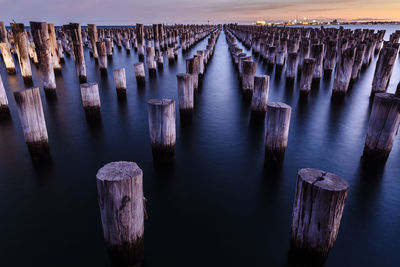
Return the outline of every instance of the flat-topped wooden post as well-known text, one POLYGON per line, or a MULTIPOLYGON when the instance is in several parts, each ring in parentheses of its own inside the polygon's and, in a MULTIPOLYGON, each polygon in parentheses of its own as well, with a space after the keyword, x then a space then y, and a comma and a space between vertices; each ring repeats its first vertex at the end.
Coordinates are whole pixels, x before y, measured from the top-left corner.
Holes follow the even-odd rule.
POLYGON ((310 57, 315 59, 315 65, 314 69, 313 78, 312 76, 313 81, 319 82, 322 77, 323 69, 323 62, 324 56, 323 58, 324 46, 323 44, 315 44, 311 46, 311 50, 310 57))
POLYGON ((57 42, 56 33, 55 29, 54 24, 48 24, 49 35, 50 47, 51 54, 52 58, 53 68, 56 73, 61 73, 61 64, 60 59, 58 55, 57 42))
POLYGON ((80 83, 84 83, 87 81, 86 66, 84 57, 83 44, 81 32, 81 25, 78 23, 71 23, 67 25, 71 38, 73 46, 74 56, 77 75, 79 78, 80 83))
POLYGON ((112 60, 113 56, 113 42, 111 38, 105 38, 102 40, 104 40, 106 47, 107 57, 108 59, 112 60))
POLYGON ((315 65, 315 59, 311 58, 307 58, 303 60, 303 64, 301 73, 300 86, 300 94, 303 98, 308 96, 310 91, 311 91, 312 79, 314 71, 315 65))
MULTIPOLYGON (((60 63, 64 63, 65 61, 64 54, 63 45, 62 47, 62 42, 61 40, 57 40, 57 50, 58 56, 60 60, 60 63)), ((36 54, 37 53, 32 54, 37 57, 36 54)), ((35 63, 36 65, 36 62, 35 63)))
POLYGON ((2 80, 1 75, 0 77, 0 117, 8 116, 10 114, 9 110, 9 106, 7 97, 4 86, 2 80))
POLYGON ((337 42, 334 40, 329 40, 327 43, 325 55, 324 60, 324 72, 329 75, 331 74, 334 68, 336 63, 337 49, 337 42))
POLYGON ((139 61, 143 62, 144 60, 144 25, 142 24, 136 24, 136 35, 138 50, 139 61))
POLYGON ((363 159, 372 162, 385 162, 390 154, 400 123, 400 95, 395 95, 387 93, 378 93, 374 95, 373 105, 368 126, 367 131, 363 155, 363 159))
POLYGON ((187 73, 178 73, 177 76, 178 97, 179 101, 179 109, 181 117, 189 117, 192 115, 194 107, 194 88, 192 79, 192 75, 187 73))
POLYGON ((171 99, 150 99, 148 102, 148 114, 149 128, 153 154, 156 157, 164 158, 165 157, 172 157, 174 154, 174 150, 176 139, 176 126, 175 101, 171 99))
POLYGON ((291 254, 297 259, 297 263, 304 263, 308 266, 321 266, 325 261, 331 248, 332 248, 337 237, 342 216, 349 189, 348 183, 338 176, 332 173, 325 172, 321 170, 307 168, 298 170, 296 193, 293 208, 291 231, 291 254))
POLYGON ((350 82, 355 56, 355 47, 349 47, 342 53, 337 64, 335 73, 335 77, 333 85, 332 93, 332 97, 338 97, 342 98, 346 95, 350 82))
POLYGON ((262 117, 264 117, 267 109, 268 94, 270 77, 267 75, 263 75, 261 76, 255 76, 254 79, 254 91, 252 97, 251 107, 252 115, 262 117))
POLYGON ((149 73, 149 75, 153 75, 152 76, 156 75, 156 67, 157 69, 155 58, 155 52, 154 47, 147 47, 146 50, 146 62, 148 67, 149 73))
POLYGON ((242 63, 242 91, 245 97, 246 98, 251 99, 253 93, 254 87, 254 79, 257 69, 257 62, 256 62, 249 60, 244 60, 242 63))
POLYGON ((134 71, 137 83, 139 86, 143 86, 145 83, 145 73, 144 64, 141 62, 139 62, 134 64, 134 71))
POLYGON ((99 91, 98 84, 96 83, 82 83, 84 84, 80 84, 80 88, 81 94, 82 104, 86 114, 89 117, 98 117, 100 114, 100 107, 101 107, 99 91))
POLYGON ((95 59, 98 59, 97 45, 96 44, 98 41, 98 35, 97 28, 96 24, 88 24, 88 33, 90 40, 92 50, 92 54, 95 59))
POLYGON ((291 113, 291 107, 286 104, 278 102, 271 102, 267 104, 267 108, 265 122, 265 127, 266 131, 265 138, 265 161, 269 164, 274 165, 278 165, 282 163, 284 159, 285 151, 287 146, 289 129, 291 113))
POLYGON ((50 44, 47 23, 43 22, 30 22, 31 29, 32 35, 35 45, 39 63, 39 67, 41 75, 43 82, 43 86, 46 93, 50 94, 54 94, 56 91, 56 86, 55 77, 51 55, 50 44))
POLYGON ((298 54, 295 52, 289 52, 287 57, 286 76, 286 80, 289 82, 293 82, 295 78, 297 73, 298 59, 298 54))
POLYGON ((107 55, 106 44, 104 41, 99 41, 101 42, 96 42, 96 48, 98 55, 98 62, 99 68, 102 74, 106 74, 107 72, 108 59, 107 55))
POLYGON ((108 163, 99 170, 96 175, 98 202, 104 236, 110 261, 113 266, 120 266, 124 267, 133 266, 140 266, 144 258, 143 248, 145 209, 145 200, 143 192, 143 172, 135 162, 120 161, 108 163))
POLYGON ((25 30, 24 24, 20 23, 17 24, 12 22, 11 27, 13 33, 14 41, 16 47, 18 58, 20 68, 23 79, 25 84, 29 85, 33 85, 32 76, 32 72, 30 62, 29 52, 28 45, 28 38, 26 33, 25 30))
POLYGON ((0 21, 0 49, 1 55, 5 64, 6 69, 9 75, 10 74, 14 74, 16 73, 14 61, 10 50, 10 46, 8 40, 8 34, 5 25, 3 21, 0 21))
POLYGON ((357 47, 354 62, 351 75, 351 81, 355 81, 358 78, 360 70, 361 70, 362 64, 366 49, 366 45, 361 43, 357 47))
POLYGON ((200 58, 198 57, 192 57, 194 58, 186 59, 186 73, 188 73, 192 75, 192 80, 195 92, 197 91, 199 83, 199 61, 200 58))
POLYGON ((28 147, 30 153, 34 158, 49 153, 49 146, 47 129, 41 100, 39 90, 39 88, 33 88, 14 92, 14 96, 16 103, 19 117, 24 135, 25 141, 28 147))
POLYGON ((199 77, 201 80, 204 74, 205 68, 204 58, 205 60, 205 55, 203 50, 199 50, 196 52, 196 56, 200 57, 199 58, 199 77))
POLYGON ((126 94, 126 75, 125 68, 121 68, 119 69, 115 69, 113 72, 114 80, 117 93, 118 96, 125 96, 126 94))

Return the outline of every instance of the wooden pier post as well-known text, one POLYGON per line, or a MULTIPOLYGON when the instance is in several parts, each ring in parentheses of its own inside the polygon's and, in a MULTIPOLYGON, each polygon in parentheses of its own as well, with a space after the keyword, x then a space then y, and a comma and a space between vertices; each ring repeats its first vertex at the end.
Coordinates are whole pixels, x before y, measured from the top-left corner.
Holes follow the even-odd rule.
POLYGON ((125 68, 119 68, 121 69, 116 69, 113 71, 114 79, 115 84, 118 97, 119 96, 125 96, 126 94, 126 75, 125 68))
POLYGON ((387 87, 393 70, 394 64, 396 60, 398 52, 398 47, 392 47, 388 45, 383 47, 381 51, 377 62, 373 80, 372 84, 371 97, 376 93, 386 92, 387 87))
POLYGON ((312 81, 315 65, 315 59, 311 58, 307 58, 303 60, 303 64, 302 69, 300 83, 300 96, 305 97, 307 97, 311 89, 312 81))
POLYGON ((157 67, 155 59, 155 51, 154 47, 147 47, 146 50, 146 62, 148 67, 149 73, 149 75, 153 76, 156 75, 156 69, 157 67))
POLYGON ((245 98, 251 99, 252 97, 253 92, 254 88, 254 77, 256 73, 257 69, 257 62, 256 62, 249 60, 244 60, 242 63, 242 90, 244 94, 245 98))
POLYGON ((98 202, 103 230, 110 261, 113 266, 120 266, 124 267, 133 266, 140 266, 144 258, 143 249, 144 226, 145 212, 145 199, 143 193, 143 173, 136 163, 132 162, 121 161, 109 163, 102 167, 96 175, 98 198, 98 202))
POLYGON ((96 48, 98 55, 98 62, 99 68, 102 74, 106 74, 107 72, 108 59, 107 55, 106 42, 102 41, 100 42, 96 42, 96 48))
POLYGON ((351 81, 355 81, 358 77, 359 73, 361 69, 364 56, 366 49, 366 45, 361 43, 357 47, 354 62, 352 70, 351 79, 351 81))
POLYGON ((7 70, 8 74, 14 74, 16 73, 14 61, 11 53, 9 44, 8 39, 8 34, 5 25, 3 21, 0 21, 0 51, 7 70))
POLYGON ((9 116, 10 112, 9 113, 9 108, 8 101, 4 86, 2 80, 1 75, 0 77, 0 117, 9 116))
POLYGON ((297 73, 298 59, 298 54, 295 52, 289 52, 288 55, 287 59, 286 74, 286 80, 290 82, 293 82, 295 78, 297 73))
POLYGON ((30 22, 31 29, 32 35, 34 41, 39 62, 39 68, 41 72, 41 76, 43 80, 43 84, 46 94, 52 94, 56 93, 56 86, 55 77, 51 55, 50 44, 47 23, 43 22, 30 22))
POLYGON ((310 40, 307 38, 302 38, 301 42, 300 40, 299 58, 299 62, 298 66, 299 70, 301 70, 303 66, 304 59, 309 58, 310 54, 310 40))
POLYGON ((112 60, 113 56, 113 42, 111 38, 105 38, 102 40, 104 40, 106 47, 107 57, 108 59, 112 60))
POLYGON ((136 24, 136 36, 138 49, 138 53, 139 61, 143 62, 144 60, 144 25, 142 24, 136 24))
POLYGON ((73 46, 74 56, 77 75, 79 78, 80 83, 86 83, 87 79, 85 60, 84 57, 83 44, 81 32, 81 25, 78 23, 69 23, 66 28, 69 30, 73 46))
MULTIPOLYGON (((64 52, 62 44, 62 41, 61 40, 57 40, 57 50, 58 56, 60 60, 60 63, 64 63, 65 61, 64 56, 64 52)), ((34 53, 34 54, 37 58, 36 53, 34 53)), ((37 63, 36 61, 35 64, 37 63)))
POLYGON ((137 83, 139 86, 143 86, 145 83, 145 73, 144 64, 141 62, 139 62, 134 64, 134 71, 137 83))
POLYGON ((101 107, 100 98, 98 84, 96 83, 82 83, 84 84, 80 84, 80 88, 81 94, 82 104, 86 114, 89 117, 98 117, 100 114, 100 105, 101 107))
POLYGON ((13 34, 15 46, 17 51, 18 59, 22 76, 25 84, 29 85, 33 85, 32 76, 32 72, 30 62, 29 52, 28 45, 28 38, 26 33, 25 30, 24 24, 20 23, 16 24, 17 23, 11 23, 11 27, 13 34))
POLYGON ((333 85, 332 93, 332 97, 337 97, 341 98, 345 96, 347 92, 350 82, 355 56, 355 47, 349 47, 342 53, 337 64, 335 73, 335 77, 333 85))
POLYGON ((322 77, 323 69, 323 59, 324 45, 322 44, 315 44, 311 46, 311 53, 310 57, 315 59, 315 64, 313 76, 313 81, 319 82, 322 77))
POLYGON ((204 76, 205 66, 205 55, 204 50, 197 50, 196 52, 196 56, 200 57, 199 58, 199 77, 202 81, 203 74, 204 76))
POLYGON ((267 108, 268 95, 270 78, 268 75, 263 75, 261 76, 255 76, 254 79, 254 93, 253 91, 251 106, 252 116, 260 117, 264 118, 267 108))
POLYGON ((368 125, 363 155, 363 159, 372 162, 385 162, 390 154, 400 123, 400 96, 386 93, 378 93, 374 95, 373 105, 368 125))
POLYGON ((98 39, 98 35, 97 28, 96 24, 88 24, 88 34, 89 36, 92 49, 93 58, 98 59, 97 45, 98 39))
POLYGON ((265 161, 269 164, 274 165, 278 165, 282 163, 284 159, 285 151, 287 146, 289 129, 291 113, 291 107, 286 104, 278 102, 272 102, 267 104, 267 107, 265 123, 266 134, 265 137, 265 161))
POLYGON ((186 59, 186 73, 188 73, 192 75, 192 80, 195 92, 197 91, 199 83, 199 73, 200 61, 199 63, 200 58, 198 57, 192 57, 194 58, 186 59))
POLYGON ((172 157, 174 154, 174 148, 176 140, 175 111, 175 104, 174 100, 170 99, 150 99, 148 102, 148 114, 149 128, 152 147, 153 153, 155 157, 172 157))
POLYGON ((291 231, 291 242, 290 253, 297 259, 297 263, 307 263, 307 266, 320 266, 325 262, 330 250, 333 246, 338 234, 341 219, 348 193, 349 187, 346 181, 334 174, 315 169, 306 168, 298 170, 298 175, 295 198, 293 208, 291 231))
POLYGON ((48 24, 49 37, 50 45, 50 49, 52 58, 53 68, 56 73, 61 73, 61 66, 60 59, 58 55, 57 41, 55 29, 54 24, 48 24))
POLYGON ((33 88, 14 92, 14 96, 16 103, 19 117, 21 122, 22 128, 24 135, 25 141, 28 147, 31 156, 35 158, 48 153, 49 149, 48 135, 39 90, 39 88, 33 88))
POLYGON ((179 109, 181 117, 191 117, 194 107, 194 88, 192 79, 192 75, 187 73, 178 73, 177 76, 178 97, 179 101, 179 109))
POLYGON ((337 42, 334 40, 329 40, 327 43, 325 56, 324 59, 324 72, 327 74, 331 74, 334 68, 336 63, 337 49, 337 42))

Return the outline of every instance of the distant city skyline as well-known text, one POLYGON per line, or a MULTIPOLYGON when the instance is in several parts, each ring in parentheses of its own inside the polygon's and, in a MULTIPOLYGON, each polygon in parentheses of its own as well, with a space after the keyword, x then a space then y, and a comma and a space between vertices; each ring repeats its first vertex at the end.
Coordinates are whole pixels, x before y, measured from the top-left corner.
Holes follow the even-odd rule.
POLYGON ((258 20, 277 21, 283 21, 306 18, 320 20, 365 21, 400 21, 400 0, 302 0, 283 0, 278 2, 269 0, 204 0, 200 1, 180 0, 115 0, 111 1, 97 0, 0 0, 1 7, 0 14, 0 19, 8 24, 12 21, 27 23, 31 21, 44 21, 60 25, 73 21, 84 24, 91 23, 102 25, 123 25, 139 23, 208 23, 224 23, 229 22, 250 23, 258 20))

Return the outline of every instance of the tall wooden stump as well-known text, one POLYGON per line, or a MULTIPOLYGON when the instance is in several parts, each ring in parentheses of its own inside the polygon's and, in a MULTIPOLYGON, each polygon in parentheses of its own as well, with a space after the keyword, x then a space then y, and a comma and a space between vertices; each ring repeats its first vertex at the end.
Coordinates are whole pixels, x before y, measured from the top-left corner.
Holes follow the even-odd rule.
POLYGON ((96 42, 96 46, 98 55, 98 63, 100 71, 102 74, 106 74, 107 72, 107 67, 108 63, 107 56, 106 43, 103 41, 99 42, 96 42))
POLYGON ((143 193, 143 173, 136 163, 132 162, 121 161, 109 163, 100 169, 96 175, 98 199, 102 225, 107 248, 110 260, 113 266, 129 267, 134 266, 140 266, 144 258, 143 248, 145 209, 144 205, 145 199, 143 193))
POLYGON ((377 93, 374 98, 373 105, 368 125, 364 149, 363 158, 368 161, 375 162, 377 161, 382 162, 386 161, 391 151, 400 123, 400 96, 386 93, 377 93))
POLYGON ((393 69, 397 56, 398 52, 398 48, 391 47, 387 46, 382 49, 379 56, 376 67, 372 84, 371 97, 373 97, 375 93, 385 92, 387 88, 393 69))
POLYGON ((115 84, 118 97, 119 96, 125 96, 126 94, 126 75, 125 68, 119 68, 121 69, 116 69, 113 71, 114 79, 115 84))
POLYGON ((298 68, 301 70, 303 66, 303 63, 306 58, 309 58, 310 54, 310 40, 307 38, 302 38, 301 43, 300 41, 299 58, 299 63, 298 68))
POLYGON ((93 57, 96 59, 98 59, 97 45, 96 44, 98 40, 98 35, 97 28, 96 24, 88 24, 88 36, 89 34, 91 44, 93 57))
POLYGON ((28 38, 26 33, 25 30, 24 24, 20 23, 19 24, 13 23, 11 23, 11 28, 13 33, 14 41, 16 47, 21 73, 25 84, 30 85, 34 84, 33 83, 32 78, 32 73, 31 69, 29 53, 28 44, 28 38))
POLYGON ((315 44, 311 46, 311 52, 310 57, 315 59, 315 64, 313 76, 313 81, 319 82, 322 77, 323 69, 323 59, 324 45, 322 44, 315 44))
POLYGON ((48 24, 49 35, 50 47, 51 54, 52 58, 53 68, 56 73, 61 73, 61 64, 60 59, 58 55, 57 42, 56 33, 55 29, 54 24, 48 24))
POLYGON ((138 85, 141 86, 145 85, 145 73, 144 64, 141 62, 139 62, 134 64, 134 71, 136 79, 138 85))
POLYGON ((82 102, 83 107, 87 116, 91 118, 96 118, 100 116, 100 105, 101 107, 99 92, 98 84, 96 83, 84 83, 80 85, 81 96, 82 102))
POLYGON ((246 60, 242 62, 242 90, 245 97, 246 98, 251 100, 254 88, 254 77, 256 73, 257 69, 257 62, 252 61, 248 60, 246 60))
POLYGON ((175 60, 174 52, 174 48, 170 47, 168 47, 167 50, 167 56, 169 64, 174 64, 175 60))
POLYGON ((45 92, 49 94, 54 94, 56 91, 56 85, 54 72, 50 48, 50 44, 47 24, 44 22, 30 22, 31 30, 36 49, 37 54, 39 63, 39 68, 41 72, 41 76, 43 80, 43 84, 45 92))
POLYGON ((286 104, 278 102, 267 103, 267 107, 265 123, 266 132, 265 139, 265 157, 266 163, 273 165, 279 165, 283 162, 288 139, 291 111, 291 107, 286 104))
POLYGON ((170 99, 150 99, 148 102, 148 112, 149 128, 153 154, 157 158, 166 158, 173 157, 174 153, 174 148, 176 140, 175 108, 175 104, 174 100, 170 99))
POLYGON ((136 24, 136 36, 138 49, 138 53, 139 61, 143 62, 144 60, 144 25, 142 24, 136 24))
POLYGON ((190 118, 193 112, 194 106, 194 89, 192 79, 192 75, 187 73, 178 73, 177 76, 178 97, 179 101, 179 109, 181 117, 182 118, 190 118))
POLYGON ((295 78, 297 72, 298 60, 298 54, 295 52, 292 52, 288 53, 287 61, 286 74, 286 80, 290 82, 293 82, 295 78))
POLYGON ((308 263, 307 266, 319 266, 323 264, 337 237, 341 219, 349 188, 348 183, 335 174, 326 172, 319 170, 306 168, 298 170, 298 176, 293 211, 291 230, 291 254, 296 257, 298 262, 308 263))
POLYGON ((332 92, 332 97, 337 97, 341 98, 345 96, 347 92, 350 82, 355 56, 355 48, 351 47, 345 50, 341 55, 338 63, 336 67, 335 77, 332 92))
POLYGON ((8 74, 16 74, 15 66, 13 58, 10 50, 9 45, 7 42, 1 42, 0 45, 0 49, 3 60, 8 74))
POLYGON ((156 75, 156 69, 155 52, 154 47, 147 47, 146 50, 146 62, 148 67, 149 73, 149 75, 153 76, 156 75))
POLYGON ((311 58, 306 58, 308 59, 304 59, 302 69, 300 83, 300 96, 302 97, 306 97, 308 96, 310 91, 311 91, 312 79, 314 71, 315 65, 315 59, 311 58))
POLYGON ((331 40, 327 42, 327 44, 326 51, 324 59, 324 72, 327 74, 331 74, 334 68, 336 63, 337 49, 337 43, 335 40, 331 40))
POLYGON ((20 119, 25 140, 27 144, 30 153, 34 158, 49 153, 49 147, 47 130, 39 90, 39 88, 32 88, 30 89, 14 92, 14 97, 17 105, 18 113, 20 119))
POLYGON ((198 50, 196 53, 196 54, 199 58, 199 77, 201 80, 204 74, 205 69, 205 65, 204 61, 205 59, 205 55, 204 50, 198 50))
POLYGON ((357 79, 362 66, 362 64, 366 49, 366 45, 364 44, 359 44, 357 47, 355 57, 351 75, 351 81, 355 81, 357 79))
POLYGON ((81 32, 81 25, 78 23, 70 23, 67 27, 69 31, 71 38, 73 46, 74 56, 77 75, 79 78, 80 83, 84 83, 87 81, 86 66, 84 57, 83 44, 81 32))
POLYGON ((262 76, 255 76, 254 79, 254 93, 253 91, 251 106, 252 116, 259 117, 264 117, 267 109, 268 94, 270 77, 268 75, 264 75, 262 76))
POLYGON ((195 92, 197 90, 199 86, 198 87, 199 81, 198 83, 199 77, 199 57, 192 57, 194 58, 186 59, 186 73, 188 73, 192 75, 192 80, 195 92))
POLYGON ((0 117, 8 116, 9 114, 9 108, 8 101, 4 86, 2 80, 1 75, 0 78, 0 117))
POLYGON ((104 38, 104 40, 106 47, 107 58, 110 60, 112 60, 113 56, 113 42, 111 38, 104 38))

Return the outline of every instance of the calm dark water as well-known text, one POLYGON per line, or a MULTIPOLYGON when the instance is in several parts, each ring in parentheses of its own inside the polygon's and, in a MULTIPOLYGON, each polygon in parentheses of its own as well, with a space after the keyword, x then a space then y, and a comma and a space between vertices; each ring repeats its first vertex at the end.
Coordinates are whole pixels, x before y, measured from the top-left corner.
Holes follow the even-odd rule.
MULTIPOLYGON (((306 167, 318 168, 338 174, 350 183, 350 191, 337 241, 325 266, 398 266, 400 242, 400 139, 396 139, 395 144, 384 169, 368 169, 360 163, 371 105, 369 98, 376 57, 367 70, 363 71, 343 103, 330 102, 332 78, 326 78, 312 90, 307 103, 299 103, 298 80, 293 88, 286 86, 284 78, 276 77, 274 72, 259 64, 258 74, 271 74, 269 100, 285 102, 293 107, 286 157, 283 168, 279 173, 264 169, 264 125, 250 122, 249 106, 242 100, 237 74, 228 51, 225 35, 221 33, 213 57, 206 70, 203 85, 197 96, 193 122, 189 125, 182 125, 177 112, 177 143, 174 169, 158 169, 153 165, 147 118, 147 99, 161 97, 177 99, 176 74, 185 71, 185 58, 192 56, 197 49, 205 49, 206 40, 199 43, 183 56, 180 51, 178 63, 170 67, 166 58, 163 72, 157 72, 157 78, 148 79, 145 90, 138 90, 133 71, 137 56, 115 48, 114 58, 109 67, 108 77, 101 77, 92 57, 85 51, 89 81, 98 82, 101 96, 102 122, 99 126, 88 124, 81 103, 79 85, 72 58, 67 58, 61 76, 57 76, 57 98, 47 98, 41 90, 51 150, 52 164, 37 164, 32 162, 25 144, 12 92, 25 88, 20 76, 8 76, 5 72, 4 63, 0 61, 0 71, 9 99, 13 119, 0 122, 0 266, 108 266, 108 262, 98 210, 95 173, 106 163, 119 160, 136 161, 144 172, 144 189, 147 200, 148 219, 145 226, 145 258, 148 266, 282 266, 286 264, 289 242, 291 215, 298 169, 306 167), (112 68, 126 67, 128 91, 126 102, 118 101, 114 87, 112 68)), ((388 91, 393 93, 400 76, 400 61, 396 65, 388 91)), ((39 86, 37 69, 33 68, 35 84, 39 86)))

